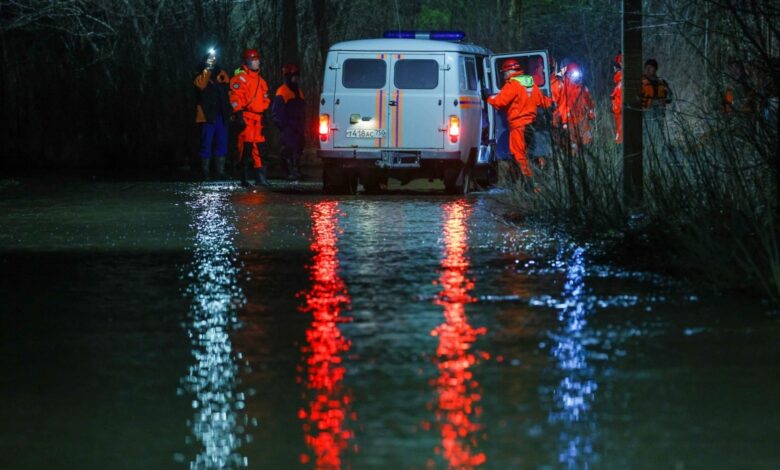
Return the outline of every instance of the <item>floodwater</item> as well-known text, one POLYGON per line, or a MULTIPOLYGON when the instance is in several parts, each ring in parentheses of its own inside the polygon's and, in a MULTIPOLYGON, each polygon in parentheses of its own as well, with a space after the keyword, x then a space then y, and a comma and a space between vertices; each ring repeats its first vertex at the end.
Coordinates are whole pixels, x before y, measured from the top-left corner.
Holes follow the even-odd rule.
POLYGON ((2 323, 0 347, 0 468, 356 468, 424 469, 429 468, 780 468, 780 316, 760 301, 709 295, 657 275, 625 271, 596 263, 591 248, 553 239, 539 228, 507 226, 498 216, 491 196, 450 197, 435 191, 397 191, 385 196, 322 197, 316 185, 278 186, 274 192, 249 192, 228 184, 96 183, 47 184, 4 180, 0 186, 0 252, 2 323))

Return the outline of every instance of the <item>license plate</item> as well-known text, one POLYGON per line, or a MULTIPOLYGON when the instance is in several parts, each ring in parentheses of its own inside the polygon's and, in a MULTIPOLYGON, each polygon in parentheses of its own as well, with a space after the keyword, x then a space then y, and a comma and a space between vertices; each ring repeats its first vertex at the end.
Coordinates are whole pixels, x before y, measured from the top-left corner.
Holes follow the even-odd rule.
POLYGON ((386 129, 347 129, 346 134, 346 138, 352 138, 371 139, 384 138, 386 134, 386 129))

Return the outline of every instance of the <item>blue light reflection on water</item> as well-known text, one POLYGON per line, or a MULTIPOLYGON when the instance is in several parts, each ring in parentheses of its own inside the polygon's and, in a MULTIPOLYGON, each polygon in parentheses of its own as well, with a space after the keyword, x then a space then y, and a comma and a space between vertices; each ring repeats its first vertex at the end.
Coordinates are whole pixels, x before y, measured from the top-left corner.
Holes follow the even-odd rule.
POLYGON ((559 462, 570 468, 587 468, 596 460, 593 448, 595 422, 589 414, 598 386, 593 377, 593 372, 587 361, 586 339, 584 333, 588 315, 593 312, 593 305, 586 293, 585 278, 586 274, 585 249, 578 246, 570 256, 566 265, 566 281, 564 285, 562 302, 558 306, 560 310, 558 317, 560 324, 560 330, 551 336, 554 342, 552 353, 563 376, 554 392, 555 407, 549 414, 549 422, 561 424, 559 452, 559 462))
POLYGON ((212 187, 195 192, 188 204, 193 215, 192 227, 195 233, 193 260, 188 276, 190 280, 188 291, 191 301, 187 327, 192 346, 193 363, 182 381, 184 392, 192 398, 193 418, 188 424, 200 448, 190 463, 190 468, 232 468, 249 465, 247 459, 238 450, 247 438, 245 431, 248 417, 241 412, 244 407, 244 394, 238 391, 238 363, 242 355, 234 351, 229 332, 237 323, 237 309, 246 301, 238 282, 237 252, 233 242, 237 232, 233 220, 235 216, 228 199, 229 193, 212 187))

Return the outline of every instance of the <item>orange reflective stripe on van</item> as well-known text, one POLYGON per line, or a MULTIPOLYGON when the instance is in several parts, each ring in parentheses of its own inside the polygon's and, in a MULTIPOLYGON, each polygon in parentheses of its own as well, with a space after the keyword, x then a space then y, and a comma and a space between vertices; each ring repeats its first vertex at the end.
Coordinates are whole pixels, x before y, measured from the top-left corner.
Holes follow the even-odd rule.
POLYGON ((481 108, 481 102, 479 98, 470 96, 460 96, 458 99, 458 103, 460 108, 467 109, 481 108))

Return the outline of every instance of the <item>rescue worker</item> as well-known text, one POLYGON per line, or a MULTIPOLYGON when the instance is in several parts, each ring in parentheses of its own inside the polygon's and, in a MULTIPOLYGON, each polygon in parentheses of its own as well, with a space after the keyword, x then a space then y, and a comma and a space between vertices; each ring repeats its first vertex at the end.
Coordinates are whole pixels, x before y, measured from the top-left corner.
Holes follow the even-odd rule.
POLYGON ((565 66, 565 72, 558 107, 564 138, 562 144, 566 146, 566 151, 574 154, 584 146, 588 145, 592 142, 591 121, 595 120, 595 107, 588 88, 584 85, 582 71, 576 62, 572 61, 565 66))
POLYGON ((758 106, 756 104, 756 93, 753 87, 750 85, 751 81, 748 76, 744 66, 741 62, 735 60, 729 62, 727 66, 727 76, 729 79, 722 96, 722 104, 724 113, 731 116, 738 115, 752 117, 755 113, 758 106))
POLYGON ((507 122, 510 129, 509 140, 510 150, 524 177, 530 179, 533 175, 527 153, 526 130, 533 131, 531 125, 537 117, 537 107, 550 107, 551 103, 541 92, 539 88, 534 82, 533 76, 525 75, 523 69, 518 61, 510 58, 504 61, 501 68, 505 81, 499 93, 487 99, 489 104, 500 110, 506 110, 507 122))
POLYGON ((552 137, 555 142, 559 142, 561 139, 561 128, 560 104, 563 88, 563 79, 562 74, 558 69, 556 60, 551 57, 550 64, 550 89, 552 108, 552 137))
POLYGON ((612 112, 614 116, 615 128, 615 142, 618 144, 622 144, 623 138, 623 128, 622 130, 623 121, 622 117, 623 99, 622 70, 622 54, 618 54, 615 58, 613 66, 614 75, 613 76, 614 87, 611 95, 612 101, 612 112))
POLYGON ((255 174, 255 185, 262 186, 268 186, 266 171, 261 159, 261 145, 265 143, 262 126, 262 113, 269 107, 268 86, 260 74, 259 67, 260 60, 258 51, 254 49, 246 49, 243 54, 244 63, 236 72, 230 83, 230 101, 235 118, 240 130, 238 141, 239 160, 241 165, 241 186, 249 186, 248 178, 251 166, 255 174))
POLYGON ((664 116, 666 105, 672 102, 672 92, 667 82, 656 75, 658 68, 657 60, 649 59, 644 63, 644 74, 642 80, 642 105, 645 110, 652 110, 653 114, 664 116))
POLYGON ((554 125, 560 122, 560 118, 558 115, 557 121, 555 116, 559 113, 557 108, 561 98, 563 89, 563 78, 561 73, 557 69, 557 65, 555 59, 551 57, 550 66, 550 90, 552 103, 554 103, 556 108, 553 115, 554 120, 553 121, 554 125))
POLYGON ((209 178, 211 160, 214 156, 214 165, 217 178, 224 178, 224 172, 228 141, 228 123, 231 113, 229 98, 229 77, 227 72, 218 66, 216 50, 212 48, 197 66, 194 81, 198 94, 196 113, 196 121, 201 127, 200 147, 199 154, 203 179, 209 178))
POLYGON ((671 103, 672 99, 672 92, 666 81, 656 75, 658 68, 657 60, 649 59, 644 63, 644 74, 642 80, 642 95, 643 119, 646 131, 645 134, 648 138, 650 142, 666 141, 665 122, 665 113, 667 104, 671 103))
POLYGON ((275 124, 282 132, 282 147, 281 156, 287 168, 287 180, 299 180, 302 176, 300 169, 300 160, 304 144, 305 114, 305 104, 303 92, 299 89, 300 72, 298 66, 294 64, 285 64, 282 69, 284 84, 277 89, 276 94, 271 105, 272 117, 275 124))
POLYGON ((544 66, 543 62, 544 60, 542 56, 537 56, 535 59, 534 69, 533 76, 535 84, 539 87, 543 87, 545 85, 545 81, 544 66))

